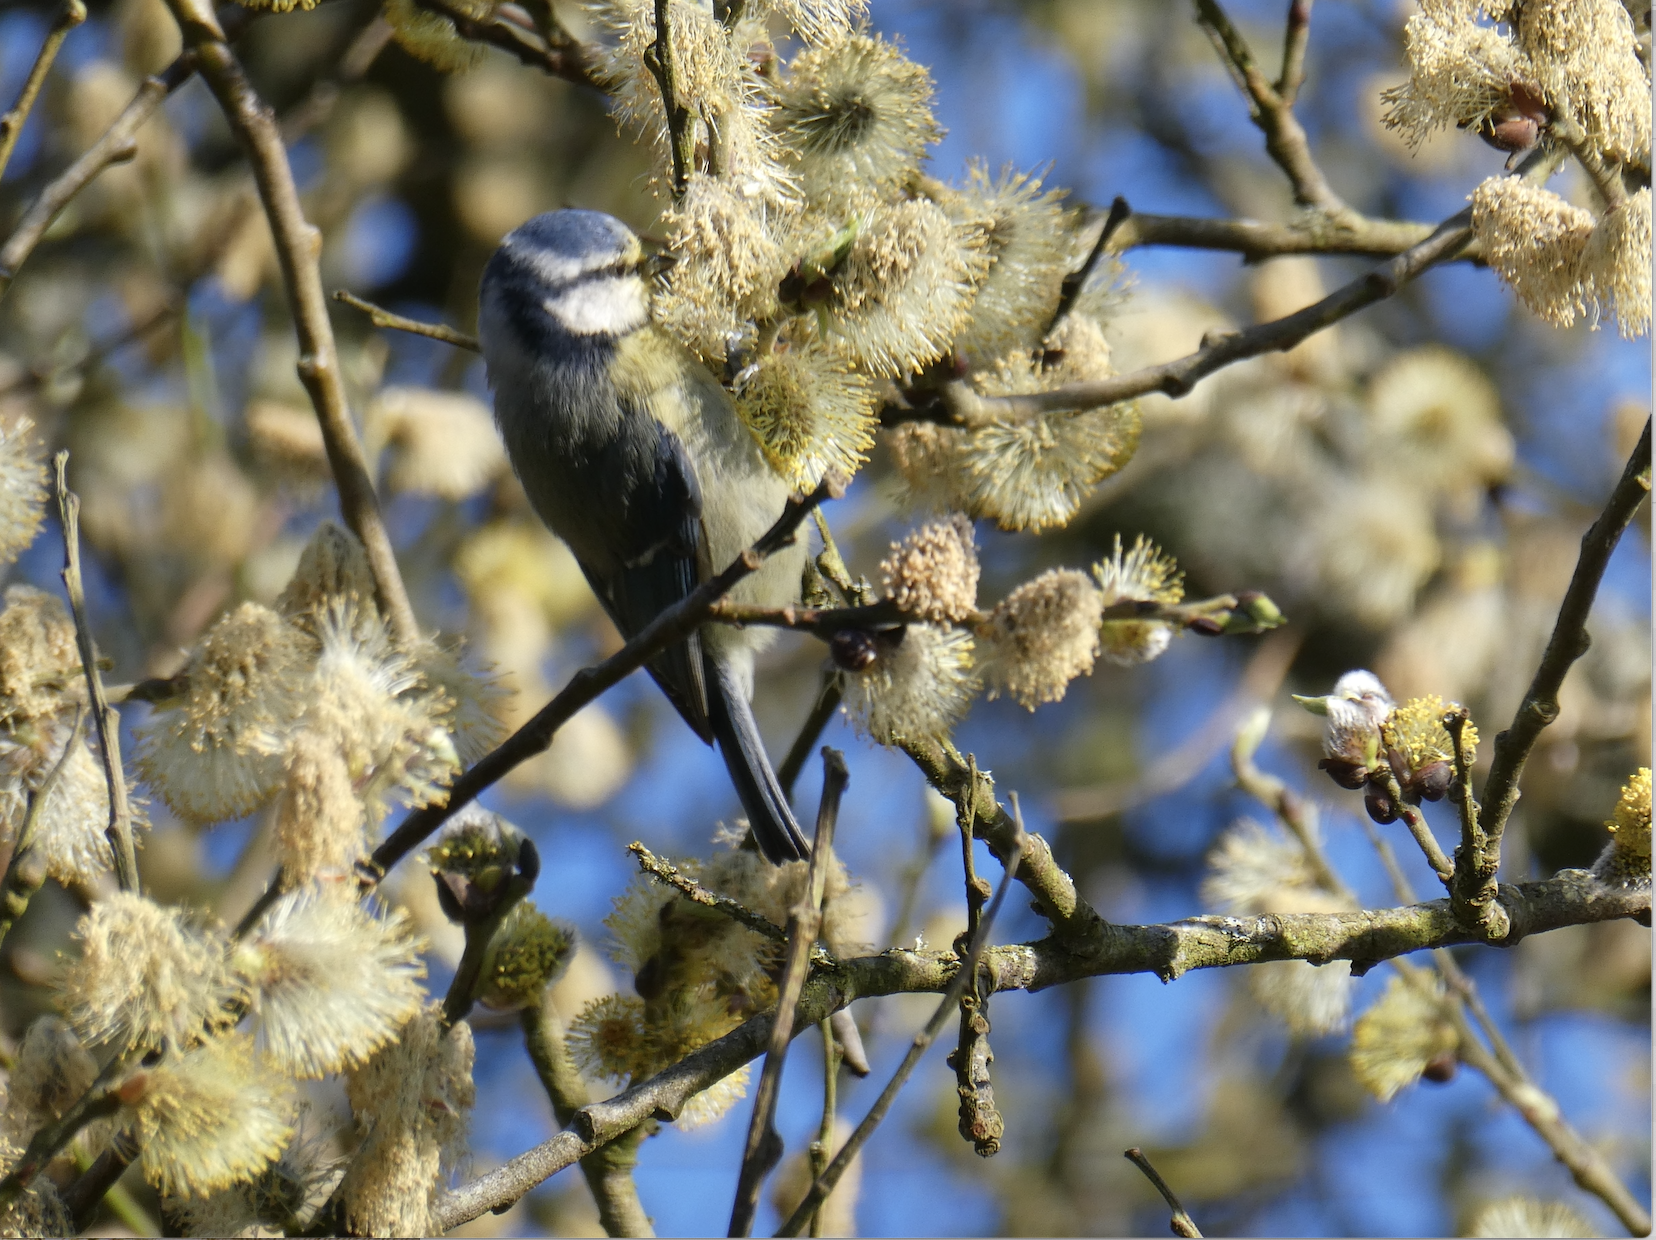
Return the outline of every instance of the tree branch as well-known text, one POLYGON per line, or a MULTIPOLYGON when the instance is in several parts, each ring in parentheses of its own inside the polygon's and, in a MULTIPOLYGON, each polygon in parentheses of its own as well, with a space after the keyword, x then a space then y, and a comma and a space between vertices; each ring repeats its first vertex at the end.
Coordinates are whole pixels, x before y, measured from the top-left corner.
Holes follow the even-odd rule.
POLYGON ((19 137, 63 41, 71 31, 86 20, 87 12, 83 0, 65 0, 61 13, 50 29, 12 108, 0 117, 0 177, 2 177, 19 137))
MULTIPOLYGON (((1338 217, 1351 209, 1331 188, 1311 154, 1306 133, 1292 112, 1291 97, 1285 97, 1263 76, 1247 44, 1216 0, 1197 0, 1198 22, 1208 30, 1250 101, 1250 117, 1263 133, 1267 152, 1289 179, 1296 203, 1338 217)), ((1291 53, 1296 39, 1291 8, 1287 50, 1291 53)), ((1298 76, 1303 77, 1303 35, 1299 35, 1298 76)), ((1284 83, 1288 84, 1289 63, 1285 56, 1284 83)), ((1305 4, 1305 24, 1309 22, 1309 3, 1305 4)), ((1300 82, 1291 82, 1296 94, 1300 82)))
POLYGON ((365 546, 380 605, 400 646, 411 647, 419 638, 419 631, 381 514, 361 445, 352 422, 319 271, 321 234, 305 219, 282 138, 272 113, 254 91, 205 0, 167 0, 186 42, 250 163, 269 223, 294 319, 300 350, 298 373, 315 407, 345 521, 365 546))
POLYGON ((719 911, 750 930, 776 942, 787 943, 788 931, 731 898, 708 890, 683 874, 675 867, 652 852, 639 841, 627 846, 642 870, 677 890, 687 899, 699 905, 719 911))
POLYGON ((78 528, 79 498, 67 488, 65 474, 69 452, 61 451, 55 458, 56 488, 65 549, 65 564, 62 575, 75 625, 77 645, 87 684, 89 701, 105 775, 109 813, 106 835, 111 851, 112 867, 120 888, 127 893, 140 890, 131 827, 131 815, 119 744, 119 716, 105 696, 86 609, 81 570, 78 528))
POLYGON ((669 16, 672 0, 654 0, 655 40, 644 52, 644 63, 655 79, 662 98, 673 172, 672 192, 675 199, 681 198, 686 189, 694 154, 694 135, 691 110, 679 97, 679 69, 676 50, 673 45, 669 16))
POLYGON ((1292 349, 1312 334, 1390 296, 1432 266, 1458 256, 1472 238, 1470 207, 1443 221, 1426 239, 1310 306, 1282 318, 1236 332, 1210 334, 1196 352, 1173 361, 1120 375, 1032 394, 984 397, 960 380, 950 382, 942 388, 943 403, 957 423, 970 427, 1101 407, 1157 391, 1173 397, 1186 396, 1199 380, 1235 362, 1264 353, 1292 349))
POLYGON ((832 859, 832 843, 841 800, 849 779, 843 756, 838 751, 823 747, 824 780, 806 885, 790 911, 783 971, 777 985, 776 1014, 755 1099, 735 1193, 728 1236, 749 1236, 764 1180, 782 1156, 783 1144, 774 1124, 780 1079, 791 1039, 793 1020, 810 965, 810 954, 820 932, 827 878, 832 859))
POLYGON ((1528 757, 1543 730, 1556 719, 1559 711, 1558 694, 1569 667, 1587 651, 1590 640, 1585 627, 1610 556, 1650 489, 1651 424, 1649 420, 1602 512, 1583 537, 1579 558, 1538 669, 1509 727, 1496 736, 1492 765, 1480 798, 1484 843, 1474 864, 1464 865, 1462 901, 1470 909, 1485 907, 1499 866, 1502 835, 1519 796, 1518 781, 1528 757))
POLYGON ((421 7, 449 18, 460 37, 494 46, 515 57, 524 64, 573 83, 602 91, 606 88, 597 76, 597 53, 594 49, 571 38, 550 42, 538 37, 502 16, 483 21, 476 20, 468 6, 458 0, 417 0, 421 7))
MULTIPOLYGON (((997 991, 1043 989, 1089 976, 1150 972, 1170 982, 1192 969, 1226 967, 1276 960, 1351 961, 1354 974, 1406 953, 1482 941, 1455 920, 1447 899, 1397 908, 1349 913, 1192 918, 1159 926, 1100 925, 1090 943, 1052 936, 1039 942, 990 948, 984 962, 997 991)), ((761 1054, 768 1043, 774 1013, 764 1013, 610 1100, 589 1105, 575 1114, 571 1128, 442 1199, 434 1216, 445 1231, 496 1208, 503 1209, 547 1178, 652 1116, 670 1121, 689 1099, 761 1054)), ((893 948, 876 956, 840 961, 819 969, 805 986, 794 1027, 796 1035, 858 999, 897 993, 944 993, 961 970, 953 952, 917 952, 893 948)), ((1500 887, 1499 897, 1514 927, 1504 945, 1565 926, 1649 915, 1650 891, 1603 887, 1587 871, 1567 870, 1547 881, 1500 887)))
POLYGON ((1138 1168, 1156 1189, 1172 1211, 1170 1229, 1175 1236, 1200 1239, 1202 1234, 1185 1208, 1150 1161, 1137 1146, 1124 1151, 1124 1156, 1138 1168))
POLYGON ((693 593, 661 613, 614 655, 600 664, 581 669, 553 699, 508 739, 455 780, 444 803, 415 810, 376 849, 366 866, 365 881, 374 883, 453 814, 516 767, 549 747, 558 729, 591 701, 645 664, 660 651, 690 635, 707 620, 712 605, 776 551, 791 542, 804 518, 821 503, 843 493, 844 479, 832 471, 810 496, 791 498, 785 511, 765 534, 718 575, 702 583, 693 593))
POLYGON ((474 352, 481 352, 481 345, 477 338, 442 324, 424 322, 394 313, 357 296, 342 288, 333 292, 333 299, 365 313, 375 327, 398 330, 425 336, 474 352))

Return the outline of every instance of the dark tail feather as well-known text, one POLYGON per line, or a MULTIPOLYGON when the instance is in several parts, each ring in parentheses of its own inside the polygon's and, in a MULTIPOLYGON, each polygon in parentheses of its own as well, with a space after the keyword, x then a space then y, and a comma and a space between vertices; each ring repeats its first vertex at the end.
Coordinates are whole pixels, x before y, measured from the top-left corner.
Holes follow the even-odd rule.
POLYGON ((810 857, 810 849, 793 815, 762 745, 749 703, 739 687, 733 684, 725 668, 709 659, 707 691, 708 720, 762 854, 773 864, 810 857))

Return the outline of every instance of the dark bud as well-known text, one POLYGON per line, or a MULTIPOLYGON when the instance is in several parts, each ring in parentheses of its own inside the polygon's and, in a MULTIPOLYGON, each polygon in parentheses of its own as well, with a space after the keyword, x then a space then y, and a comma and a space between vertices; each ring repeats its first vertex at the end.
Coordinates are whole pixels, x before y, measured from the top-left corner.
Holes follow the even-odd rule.
POLYGON ((1433 802, 1441 800, 1451 789, 1454 782, 1453 769, 1450 763, 1444 760, 1437 760, 1422 768, 1413 775, 1412 786, 1422 799, 1433 802))
POLYGON ((644 962, 635 975, 634 984, 636 993, 647 1001, 659 997, 665 988, 667 967, 658 954, 644 962))
POLYGON ((874 634, 865 630, 848 629, 835 632, 828 642, 831 657, 836 666, 847 671, 861 672, 873 665, 879 657, 879 648, 874 634))
POLYGON ((1187 630, 1205 636, 1219 636, 1225 632, 1225 626, 1219 621, 1207 616, 1199 616, 1191 619, 1186 625, 1187 630))
POLYGON ((449 920, 465 925, 478 925, 502 914, 532 889, 540 870, 538 851, 531 840, 514 832, 498 841, 504 846, 499 856, 474 855, 466 859, 469 865, 434 866, 433 871, 440 906, 449 920))
POLYGON ((1388 824, 1397 820, 1399 816, 1398 808, 1387 793, 1379 788, 1370 786, 1365 796, 1365 807, 1371 819, 1380 824, 1388 824))
POLYGON ((1359 790, 1365 786, 1368 776, 1368 770, 1363 765, 1338 758, 1323 758, 1318 763, 1318 767, 1326 771, 1339 786, 1348 790, 1359 790))
POLYGON ((1454 1051, 1442 1051, 1429 1060, 1422 1072, 1422 1079, 1437 1084, 1444 1084, 1452 1081, 1456 1074, 1458 1065, 1454 1051))

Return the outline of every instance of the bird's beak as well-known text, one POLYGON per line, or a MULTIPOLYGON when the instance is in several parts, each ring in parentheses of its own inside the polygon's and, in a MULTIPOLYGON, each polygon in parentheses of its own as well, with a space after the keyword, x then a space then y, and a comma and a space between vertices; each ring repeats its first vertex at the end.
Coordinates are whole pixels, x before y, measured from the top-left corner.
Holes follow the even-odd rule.
POLYGON ((646 256, 640 264, 640 272, 648 279, 654 279, 664 274, 678 262, 677 256, 669 252, 662 250, 646 256))

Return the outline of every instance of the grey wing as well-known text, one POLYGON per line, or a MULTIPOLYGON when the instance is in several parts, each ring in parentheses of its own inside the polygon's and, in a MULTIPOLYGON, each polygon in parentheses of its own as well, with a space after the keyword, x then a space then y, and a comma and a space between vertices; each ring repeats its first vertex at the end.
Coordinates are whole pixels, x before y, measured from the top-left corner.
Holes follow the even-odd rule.
MULTIPOLYGON (((619 566, 606 576, 582 562, 582 569, 611 619, 626 639, 635 636, 662 612, 691 594, 708 572, 699 486, 681 440, 655 419, 641 416, 631 421, 632 434, 616 438, 601 455, 621 454, 622 460, 594 462, 595 477, 626 479, 618 508, 618 527, 611 545, 618 554, 619 566)), ((650 661, 647 669, 695 733, 708 743, 712 741, 700 634, 693 634, 650 661)))

